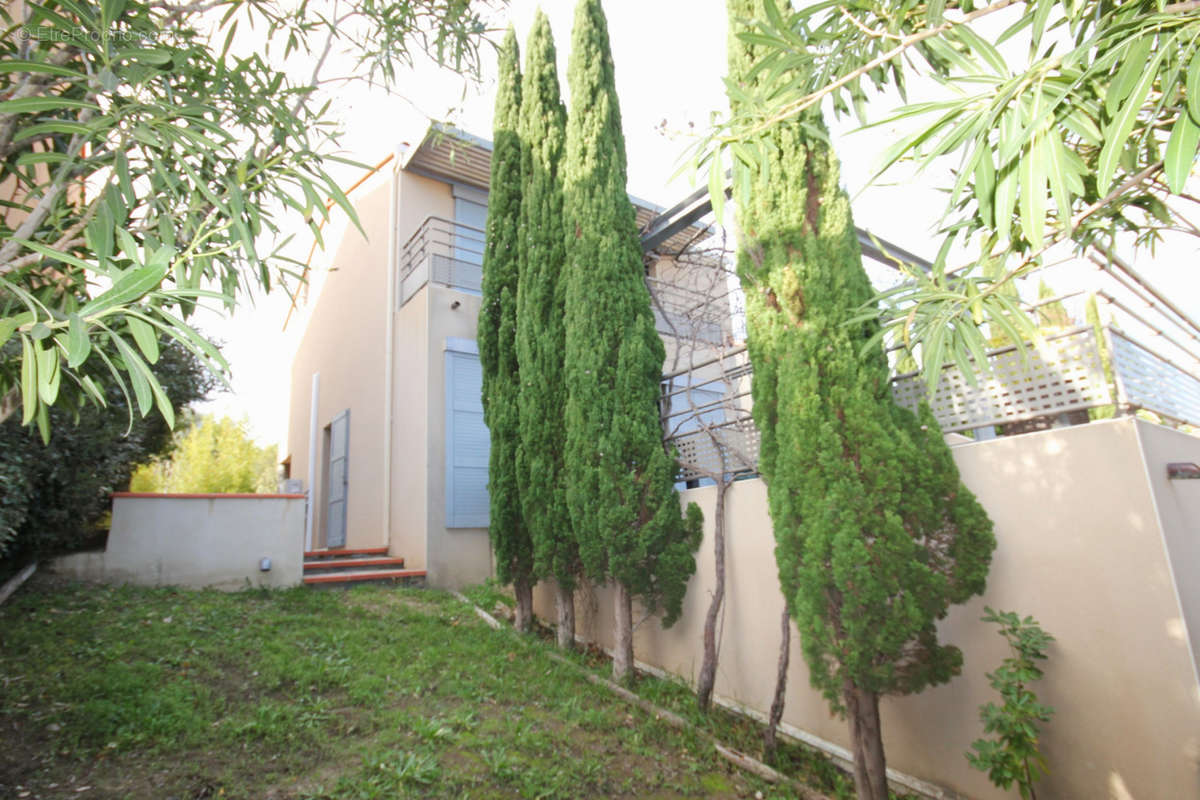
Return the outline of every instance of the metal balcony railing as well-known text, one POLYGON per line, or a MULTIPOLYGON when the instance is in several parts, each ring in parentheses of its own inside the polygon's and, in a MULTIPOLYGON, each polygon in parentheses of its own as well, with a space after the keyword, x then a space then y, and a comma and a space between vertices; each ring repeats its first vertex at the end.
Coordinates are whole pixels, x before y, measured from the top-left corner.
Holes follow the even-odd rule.
POLYGON ((475 293, 481 290, 485 232, 480 229, 440 217, 430 216, 400 248, 398 259, 398 306, 404 306, 424 285, 431 282, 475 293))
MULTIPOLYGON (((992 436, 994 426, 1004 426, 1004 432, 1024 432, 1032 421, 1045 421, 1045 427, 1088 421, 1074 412, 1110 406, 1120 415, 1146 410, 1170 425, 1200 427, 1200 379, 1171 360, 1150 350, 1112 325, 1098 330, 1086 325, 1047 337, 1044 348, 1027 347, 1024 353, 1011 345, 987 353, 987 369, 979 372, 973 385, 955 364, 944 367, 931 396, 921 374, 909 373, 893 377, 890 388, 897 403, 915 410, 925 400, 945 433, 984 429, 992 436)), ((749 396, 752 369, 743 350, 735 350, 704 364, 665 377, 662 382, 664 439, 678 451, 681 480, 757 471, 758 434, 751 421, 749 396)))

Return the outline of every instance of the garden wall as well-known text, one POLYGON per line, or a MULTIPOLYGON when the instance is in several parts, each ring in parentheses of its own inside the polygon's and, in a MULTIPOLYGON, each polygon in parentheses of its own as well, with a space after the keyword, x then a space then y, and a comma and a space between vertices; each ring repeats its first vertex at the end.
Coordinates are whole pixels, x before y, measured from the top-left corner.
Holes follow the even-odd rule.
POLYGON ((183 495, 117 493, 113 497, 112 525, 104 552, 78 553, 55 559, 52 570, 80 579, 146 585, 175 585, 193 588, 211 587, 230 590, 252 587, 286 587, 302 583, 305 513, 305 495, 269 495, 203 494, 183 495), (270 558, 270 571, 260 570, 261 559, 270 558))
MULTIPOLYGON (((982 732, 977 708, 996 697, 985 677, 1008 653, 994 626, 979 622, 985 605, 1033 616, 1056 638, 1038 694, 1057 710, 1041 741, 1052 771, 1038 786, 1038 798, 1100 798, 1150 800, 1200 796, 1200 697, 1188 626, 1175 584, 1194 588, 1200 578, 1200 481, 1165 481, 1166 461, 1200 461, 1200 439, 1129 418, 955 446, 953 452, 963 477, 994 519, 998 541, 985 596, 954 610, 940 626, 943 639, 964 649, 964 672, 950 683, 913 697, 885 699, 882 709, 888 767, 972 798, 1010 798, 967 764, 963 754, 982 732)), ((756 479, 734 483, 727 497, 727 595, 716 690, 719 697, 757 713, 766 712, 773 692, 783 600, 778 585, 764 483, 756 479)), ((711 535, 715 487, 685 491, 683 501, 697 501, 706 512, 706 531, 681 621, 665 632, 651 619, 638 628, 635 641, 637 659, 694 682, 700 666, 702 625, 714 582, 711 535)), ((845 722, 830 716, 824 699, 811 688, 794 629, 785 723, 838 748, 848 747, 845 722)), ((611 647, 611 595, 606 588, 582 592, 577 603, 581 636, 611 647)), ((539 615, 553 620, 553 594, 542 587, 535 596, 539 615)))

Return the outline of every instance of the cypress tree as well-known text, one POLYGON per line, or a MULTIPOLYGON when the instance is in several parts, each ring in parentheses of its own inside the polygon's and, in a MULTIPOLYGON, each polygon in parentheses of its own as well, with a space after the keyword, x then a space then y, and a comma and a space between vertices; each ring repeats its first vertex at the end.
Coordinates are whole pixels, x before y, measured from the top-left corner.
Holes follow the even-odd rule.
POLYGON ((580 0, 576 12, 568 74, 571 96, 566 145, 564 210, 567 260, 565 308, 566 338, 566 448, 564 458, 569 509, 585 573, 594 580, 612 580, 615 590, 614 678, 630 678, 633 664, 631 596, 640 596, 648 607, 665 606, 667 625, 678 617, 700 537, 700 511, 692 504, 684 521, 673 486, 675 464, 663 446, 658 397, 665 350, 655 328, 643 267, 633 208, 626 192, 626 157, 606 22, 599 0, 580 0))
MULTIPOLYGON (((743 236, 737 265, 747 299, 748 344, 754 369, 754 416, 761 433, 760 470, 767 483, 781 585, 790 612, 799 629, 812 683, 849 722, 858 797, 886 800, 887 792, 878 706, 880 695, 910 693, 948 680, 961 669, 961 651, 938 642, 935 626, 950 606, 982 592, 994 542, 990 521, 971 493, 963 487, 940 430, 926 407, 919 418, 891 401, 886 360, 879 348, 862 349, 878 329, 876 323, 845 324, 874 294, 862 266, 847 195, 839 185, 839 165, 825 135, 819 109, 802 119, 774 127, 767 171, 751 176, 753 190, 738 219, 743 236)), ((730 80, 746 85, 755 59, 754 46, 735 37, 744 20, 764 17, 763 0, 730 0, 730 80)))
POLYGON ((536 574, 555 578, 557 588, 558 644, 570 648, 574 641, 573 587, 579 568, 578 550, 570 523, 563 480, 563 442, 566 434, 563 419, 565 329, 563 323, 565 285, 561 279, 565 258, 562 211, 563 190, 560 172, 566 133, 566 111, 560 96, 555 47, 548 18, 539 8, 528 38, 521 96, 520 134, 523 141, 519 252, 520 274, 518 285, 516 343, 520 373, 520 445, 518 471, 524 515, 532 539, 536 574))
POLYGON ((516 627, 525 632, 532 623, 532 587, 534 580, 532 543, 522 512, 519 493, 517 455, 520 439, 518 406, 520 386, 517 353, 515 344, 518 283, 518 243, 521 190, 522 143, 518 131, 521 92, 519 54, 515 34, 510 27, 499 51, 499 83, 495 109, 494 138, 483 266, 482 297, 477 334, 483 378, 483 407, 491 441, 488 484, 490 509, 489 532, 495 554, 497 576, 504 583, 513 583, 517 602, 516 627))

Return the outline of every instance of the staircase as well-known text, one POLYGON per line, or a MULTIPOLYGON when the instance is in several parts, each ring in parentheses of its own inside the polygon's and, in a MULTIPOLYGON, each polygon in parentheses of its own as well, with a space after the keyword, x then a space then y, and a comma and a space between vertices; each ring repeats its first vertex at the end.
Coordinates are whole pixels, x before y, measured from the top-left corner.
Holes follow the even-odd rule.
POLYGON ((388 547, 305 551, 303 569, 303 584, 318 587, 345 587, 361 583, 393 584, 423 586, 426 574, 425 570, 405 570, 403 557, 388 557, 388 547))

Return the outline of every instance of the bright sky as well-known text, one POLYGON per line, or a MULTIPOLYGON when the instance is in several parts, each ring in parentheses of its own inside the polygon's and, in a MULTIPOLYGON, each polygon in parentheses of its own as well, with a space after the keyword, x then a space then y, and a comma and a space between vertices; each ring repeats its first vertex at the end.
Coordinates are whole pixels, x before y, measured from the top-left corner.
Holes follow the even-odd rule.
MULTIPOLYGON (((724 92, 726 20, 724 0, 605 0, 629 161, 629 192, 663 206, 671 206, 694 188, 687 175, 670 183, 688 143, 685 135, 665 135, 661 130, 686 132, 690 123, 702 129, 713 111, 725 108, 724 92)), ((347 156, 374 164, 403 142, 418 143, 431 118, 447 119, 469 132, 491 139, 495 78, 495 56, 488 47, 483 84, 465 89, 459 77, 426 65, 401 76, 396 96, 361 86, 338 88, 334 106, 346 129, 342 141, 347 156)), ((262 442, 278 442, 282 449, 286 434, 291 357, 303 330, 294 322, 282 331, 290 300, 279 292, 238 309, 232 320, 202 319, 201 328, 224 344, 223 351, 233 366, 233 390, 206 404, 202 411, 248 417, 255 434, 262 442)), ((873 171, 876 155, 895 139, 895 131, 883 128, 847 135, 848 124, 834 129, 845 184, 854 198, 855 223, 917 254, 932 257, 936 249, 929 232, 945 201, 927 180, 860 190, 873 171)), ((1198 317, 1200 307, 1192 270, 1179 267, 1196 263, 1197 246, 1189 242, 1160 254, 1154 263, 1139 259, 1138 267, 1198 317)), ((560 81, 566 94, 566 69, 575 0, 547 0, 540 4, 549 16, 558 48, 560 81)), ((513 0, 506 13, 492 18, 497 30, 511 22, 523 44, 538 4, 529 0, 513 0)), ((326 266, 336 244, 338 227, 330 227, 330 252, 313 259, 318 269, 326 266)), ((1060 292, 1089 274, 1076 272, 1053 282, 1060 292)), ((356 170, 343 170, 345 187, 360 176, 356 170)))

